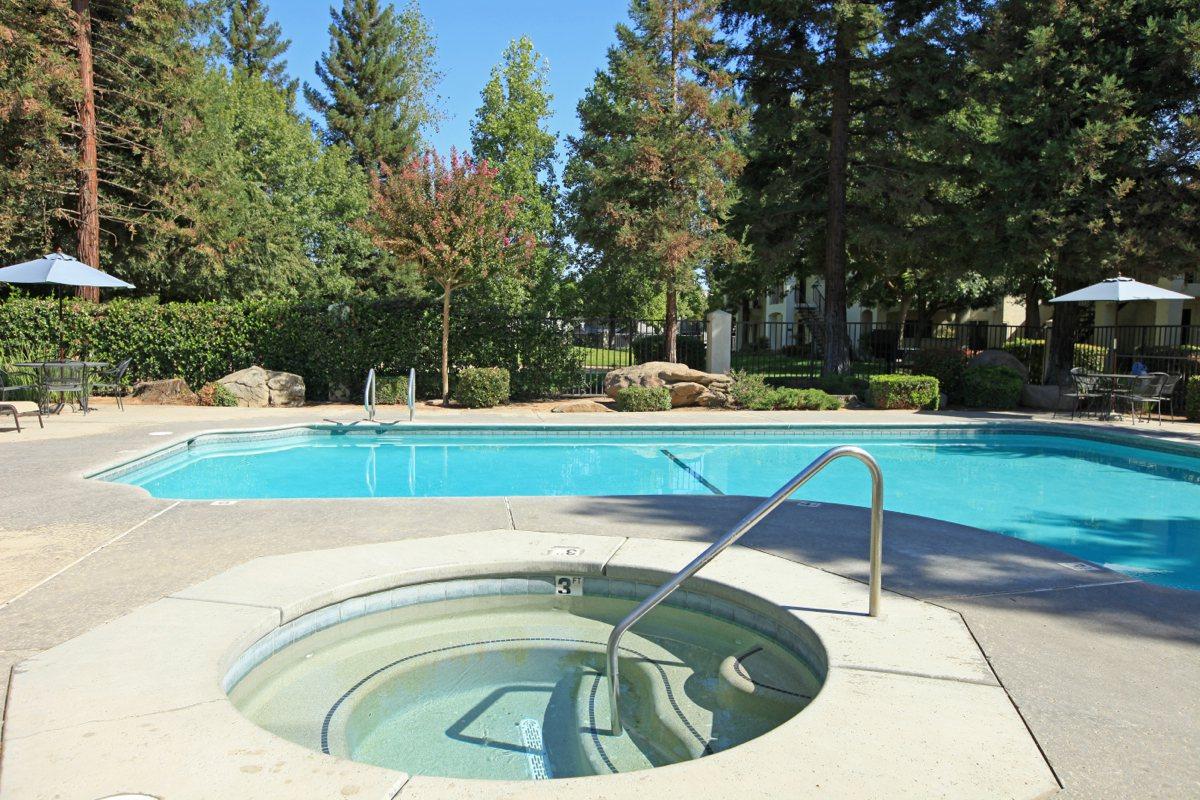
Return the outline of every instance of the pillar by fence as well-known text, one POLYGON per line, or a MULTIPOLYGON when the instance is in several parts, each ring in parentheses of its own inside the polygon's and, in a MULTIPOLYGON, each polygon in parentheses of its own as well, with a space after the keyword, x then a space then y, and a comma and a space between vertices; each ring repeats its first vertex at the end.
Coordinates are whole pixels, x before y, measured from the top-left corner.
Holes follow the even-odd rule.
POLYGON ((707 315, 707 347, 706 370, 711 373, 728 373, 731 368, 732 328, 732 314, 719 310, 711 312, 707 315))

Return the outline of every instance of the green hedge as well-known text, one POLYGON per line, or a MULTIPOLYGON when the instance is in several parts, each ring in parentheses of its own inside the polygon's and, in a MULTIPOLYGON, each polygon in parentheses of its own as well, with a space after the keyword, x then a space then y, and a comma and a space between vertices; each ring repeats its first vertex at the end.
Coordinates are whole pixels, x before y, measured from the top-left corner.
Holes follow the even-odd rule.
POLYGON ((508 402, 511 393, 510 384, 510 376, 507 370, 499 367, 466 367, 458 373, 454 394, 455 399, 461 404, 469 408, 489 408, 508 402))
MULTIPOLYGON (((1018 337, 1010 340, 1003 345, 1002 349, 1018 358, 1029 370, 1029 383, 1042 383, 1045 349, 1045 339, 1031 339, 1018 337)), ((1083 368, 1092 372, 1104 372, 1109 351, 1104 346, 1081 343, 1077 343, 1074 348, 1073 366, 1083 368)))
POLYGON ((1194 422, 1200 422, 1200 375, 1189 377, 1186 386, 1186 415, 1188 420, 1194 422))
POLYGON ((665 387, 628 386, 619 390, 615 398, 617 410, 625 412, 654 411, 667 411, 671 409, 671 402, 670 391, 665 387))
POLYGON ((868 395, 873 406, 882 409, 937 409, 940 391, 938 379, 934 376, 894 374, 872 375, 868 380, 868 395))
POLYGON ((931 376, 937 378, 941 392, 947 395, 949 402, 954 403, 964 402, 964 376, 969 358, 962 350, 953 348, 931 348, 917 351, 913 356, 912 369, 915 374, 931 376))
POLYGON ((729 395, 736 405, 752 410, 833 410, 841 408, 840 400, 819 389, 807 388, 774 387, 767 384, 763 375, 743 372, 734 372, 729 395))
MULTIPOLYGON (((676 340, 677 361, 697 370, 707 369, 706 352, 706 345, 703 337, 695 335, 677 335, 676 340)), ((634 338, 631 345, 632 352, 636 363, 642 363, 665 360, 665 336, 661 334, 646 334, 634 338)))
POLYGON ((1001 366, 974 366, 964 372, 964 402, 966 406, 974 408, 1005 409, 1016 408, 1019 402, 1024 381, 1021 375, 1013 369, 1001 366))
MULTIPOLYGON (((310 399, 360 395, 367 370, 373 367, 383 373, 403 375, 412 367, 417 370, 417 393, 424 398, 440 395, 440 308, 437 302, 388 300, 343 302, 264 300, 224 303, 157 303, 151 300, 116 299, 102 304, 67 302, 63 338, 72 352, 85 352, 89 358, 114 362, 131 356, 131 380, 182 377, 194 388, 252 364, 303 375, 310 399)), ((524 398, 553 395, 581 383, 582 373, 579 355, 573 350, 570 329, 543 318, 509 316, 502 311, 465 305, 452 311, 451 368, 455 374, 466 365, 498 366, 509 370, 513 397, 524 398)), ((56 302, 48 299, 13 298, 0 303, 0 349, 51 358, 58 333, 56 302)))
POLYGON ((375 382, 375 398, 376 404, 384 405, 407 404, 408 397, 408 376, 402 376, 377 375, 375 382))

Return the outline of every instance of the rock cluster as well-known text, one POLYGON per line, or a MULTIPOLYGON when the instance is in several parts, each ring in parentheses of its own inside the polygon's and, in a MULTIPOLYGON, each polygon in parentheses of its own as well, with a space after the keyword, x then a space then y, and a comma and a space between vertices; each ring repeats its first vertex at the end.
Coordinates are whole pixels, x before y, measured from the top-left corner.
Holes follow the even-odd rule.
POLYGON ((670 390, 672 407, 695 406, 721 407, 729 404, 729 392, 732 381, 729 375, 709 373, 693 369, 684 364, 667 362, 648 362, 643 364, 615 369, 607 373, 604 384, 605 394, 615 399, 618 391, 629 386, 666 387, 670 390))
POLYGON ((259 366, 252 366, 245 369, 237 371, 219 379, 217 383, 229 390, 238 400, 238 405, 250 407, 282 406, 295 407, 305 405, 305 383, 301 376, 291 373, 264 369, 259 366))
POLYGON ((132 388, 131 395, 140 403, 166 405, 197 405, 199 401, 197 396, 182 378, 167 379, 137 382, 132 388))

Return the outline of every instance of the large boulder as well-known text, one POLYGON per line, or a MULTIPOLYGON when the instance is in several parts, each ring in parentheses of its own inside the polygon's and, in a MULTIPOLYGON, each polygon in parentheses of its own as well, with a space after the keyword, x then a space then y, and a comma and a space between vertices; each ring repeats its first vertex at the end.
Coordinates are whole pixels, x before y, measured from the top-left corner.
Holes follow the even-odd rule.
POLYGON ((987 366, 994 366, 1003 367, 1017 372, 1024 381, 1028 381, 1029 371, 1028 367, 1012 354, 1002 350, 991 349, 982 351, 973 357, 968 363, 967 368, 987 366))
POLYGON ((1062 397, 1062 391, 1058 385, 1042 385, 1026 384, 1022 389, 1020 405, 1027 408, 1064 411, 1073 408, 1073 398, 1062 397))
POLYGON ((179 378, 138 382, 132 388, 131 394, 139 403, 169 405, 195 405, 199 404, 199 399, 184 380, 179 378))
POLYGON ((704 372, 690 368, 686 364, 666 362, 648 362, 642 364, 611 370, 605 377, 604 387, 606 395, 615 399, 620 390, 629 386, 640 386, 652 388, 666 387, 671 391, 672 407, 700 405, 707 406, 722 406, 727 404, 732 379, 728 375, 704 372))
POLYGON ((255 407, 280 406, 303 406, 305 397, 305 386, 302 376, 280 371, 267 370, 259 366, 252 366, 218 379, 217 383, 229 390, 238 400, 238 406, 255 407))

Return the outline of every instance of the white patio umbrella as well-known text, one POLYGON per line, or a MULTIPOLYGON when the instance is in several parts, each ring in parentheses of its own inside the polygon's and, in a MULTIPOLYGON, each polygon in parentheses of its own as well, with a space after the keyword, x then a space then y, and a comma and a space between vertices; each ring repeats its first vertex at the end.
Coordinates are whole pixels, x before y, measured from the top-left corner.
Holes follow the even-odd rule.
POLYGON ((1192 296, 1157 286, 1140 282, 1128 277, 1119 276, 1114 278, 1109 278, 1084 288, 1053 298, 1048 302, 1055 303, 1078 302, 1124 302, 1148 300, 1193 300, 1192 296))
MULTIPOLYGON (((71 256, 56 251, 41 258, 6 267, 0 269, 0 282, 24 284, 53 284, 57 286, 66 286, 132 289, 133 285, 83 263, 71 256)), ((61 291, 56 288, 59 299, 59 347, 61 352, 62 335, 63 297, 61 291)))

